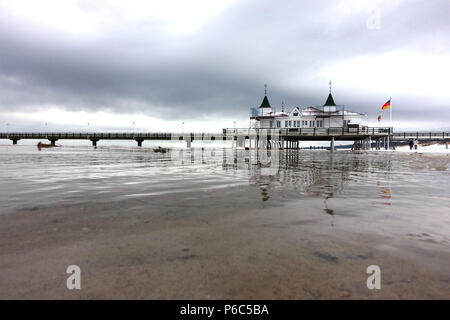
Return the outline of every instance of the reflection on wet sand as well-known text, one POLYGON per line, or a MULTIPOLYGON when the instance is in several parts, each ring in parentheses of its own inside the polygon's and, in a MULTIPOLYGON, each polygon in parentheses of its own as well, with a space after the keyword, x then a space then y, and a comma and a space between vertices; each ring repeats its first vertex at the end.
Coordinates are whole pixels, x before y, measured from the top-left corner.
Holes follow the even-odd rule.
MULTIPOLYGON (((270 189, 279 187, 286 188, 297 193, 299 197, 304 196, 319 196, 325 199, 332 198, 343 190, 346 183, 351 182, 356 173, 369 172, 376 173, 378 184, 380 179, 389 184, 391 166, 389 158, 383 161, 362 156, 356 160, 353 155, 336 157, 333 153, 317 151, 306 154, 295 150, 267 151, 263 157, 264 162, 260 161, 261 153, 238 150, 232 154, 232 160, 226 157, 227 153, 223 152, 223 170, 235 170, 248 171, 249 182, 260 186, 264 202, 270 197, 270 189)), ((385 198, 390 197, 390 188, 380 188, 385 198)))
POLYGON ((0 271, 2 275, 0 298, 186 298, 211 299, 334 298, 449 298, 450 220, 448 209, 448 158, 386 153, 308 151, 288 150, 261 152, 236 149, 171 149, 164 153, 146 149, 112 147, 93 149, 68 147, 39 152, 33 147, 0 153, 4 170, 0 171, 0 203, 2 223, 0 227, 0 271), (79 292, 68 291, 64 286, 66 266, 78 264, 83 272, 83 289, 79 292), (373 264, 380 265, 382 274, 382 289, 373 291, 366 288, 366 267, 373 264))

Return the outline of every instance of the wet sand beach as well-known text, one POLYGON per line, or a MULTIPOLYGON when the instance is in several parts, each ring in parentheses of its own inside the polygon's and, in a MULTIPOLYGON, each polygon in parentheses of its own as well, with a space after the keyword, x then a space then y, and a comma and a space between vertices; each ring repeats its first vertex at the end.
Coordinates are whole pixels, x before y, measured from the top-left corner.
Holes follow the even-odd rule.
POLYGON ((0 235, 0 298, 9 299, 249 299, 450 299, 450 224, 448 180, 449 157, 445 155, 428 155, 360 152, 279 151, 277 166, 261 164, 259 156, 240 149, 235 153, 225 149, 171 151, 167 154, 155 154, 149 149, 114 147, 94 149, 77 147, 41 152, 25 146, 2 152, 0 235), (81 267, 81 290, 68 290, 66 269, 70 264, 81 267), (366 285, 368 265, 378 265, 381 269, 381 290, 369 290, 366 285))

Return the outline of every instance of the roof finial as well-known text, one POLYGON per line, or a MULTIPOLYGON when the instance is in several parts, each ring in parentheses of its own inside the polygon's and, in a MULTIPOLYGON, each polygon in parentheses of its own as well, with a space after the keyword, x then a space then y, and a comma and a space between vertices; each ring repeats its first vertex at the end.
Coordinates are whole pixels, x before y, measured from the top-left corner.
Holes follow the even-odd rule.
POLYGON ((282 110, 280 111, 284 112, 284 100, 282 100, 282 110))
POLYGON ((331 94, 332 85, 332 81, 330 79, 329 84, 329 93, 331 94))
POLYGON ((267 94, 267 84, 264 84, 265 90, 265 97, 267 94))

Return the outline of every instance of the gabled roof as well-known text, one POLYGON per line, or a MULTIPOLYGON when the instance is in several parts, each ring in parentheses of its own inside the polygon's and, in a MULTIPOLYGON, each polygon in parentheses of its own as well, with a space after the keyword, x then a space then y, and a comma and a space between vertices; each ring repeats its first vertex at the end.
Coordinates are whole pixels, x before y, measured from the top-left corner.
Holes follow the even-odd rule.
POLYGON ((325 106, 336 106, 336 105, 333 98, 331 93, 329 93, 328 97, 324 105, 325 106))
POLYGON ((258 108, 271 108, 271 106, 268 100, 267 96, 264 96, 264 98, 262 102, 260 107, 258 108))
POLYGON ((295 112, 295 111, 300 112, 300 108, 297 106, 295 107, 290 111, 292 112, 288 112, 291 114, 295 112))

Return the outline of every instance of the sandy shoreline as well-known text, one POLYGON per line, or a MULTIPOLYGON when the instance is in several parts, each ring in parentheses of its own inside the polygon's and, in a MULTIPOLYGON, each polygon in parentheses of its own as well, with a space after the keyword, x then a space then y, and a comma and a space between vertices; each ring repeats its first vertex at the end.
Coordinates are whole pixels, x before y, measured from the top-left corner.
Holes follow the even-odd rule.
POLYGON ((204 152, 198 154, 187 152, 184 164, 165 155, 119 148, 96 150, 78 148, 42 153, 25 148, 10 148, 11 153, 2 153, 4 171, 0 171, 1 210, 0 239, 0 299, 335 299, 450 299, 450 217, 448 213, 448 171, 450 158, 446 155, 363 152, 335 152, 281 151, 279 167, 269 175, 261 172, 261 167, 245 161, 248 155, 243 151, 239 154, 241 162, 235 163, 234 155, 204 152), (81 269, 81 290, 70 291, 66 287, 68 265, 78 265, 81 269), (381 290, 368 290, 366 269, 370 264, 381 267, 381 290))
MULTIPOLYGON (((33 298, 46 299, 248 299, 376 299, 380 298, 395 299, 415 298, 422 299, 450 298, 450 272, 439 265, 450 265, 450 254, 438 246, 439 259, 429 251, 431 261, 423 266, 415 257, 389 248, 389 240, 373 235, 343 232, 329 228, 329 217, 297 216, 295 201, 286 206, 272 207, 261 210, 240 210, 218 207, 215 215, 201 208, 186 207, 185 214, 170 213, 170 209, 153 207, 151 217, 146 210, 134 209, 131 200, 118 202, 112 206, 105 204, 87 204, 83 207, 38 208, 30 212, 22 212, 3 216, 0 228, 0 269, 2 276, 0 287, 0 298, 27 299, 33 298), (78 264, 82 271, 82 289, 78 291, 67 291, 65 269, 72 264, 78 264), (365 268, 371 264, 381 265, 382 273, 382 290, 367 290, 365 268), (322 223, 323 227, 313 232, 307 227, 312 223, 322 223), (120 207, 131 208, 126 215, 121 212, 120 207)), ((429 250, 434 244, 424 243, 429 250)))
POLYGON ((408 153, 415 153, 444 154, 450 155, 450 149, 448 149, 446 144, 444 143, 428 143, 422 142, 424 143, 419 143, 418 146, 417 150, 413 148, 412 150, 408 145, 397 146, 395 150, 374 150, 377 151, 392 151, 408 153))

